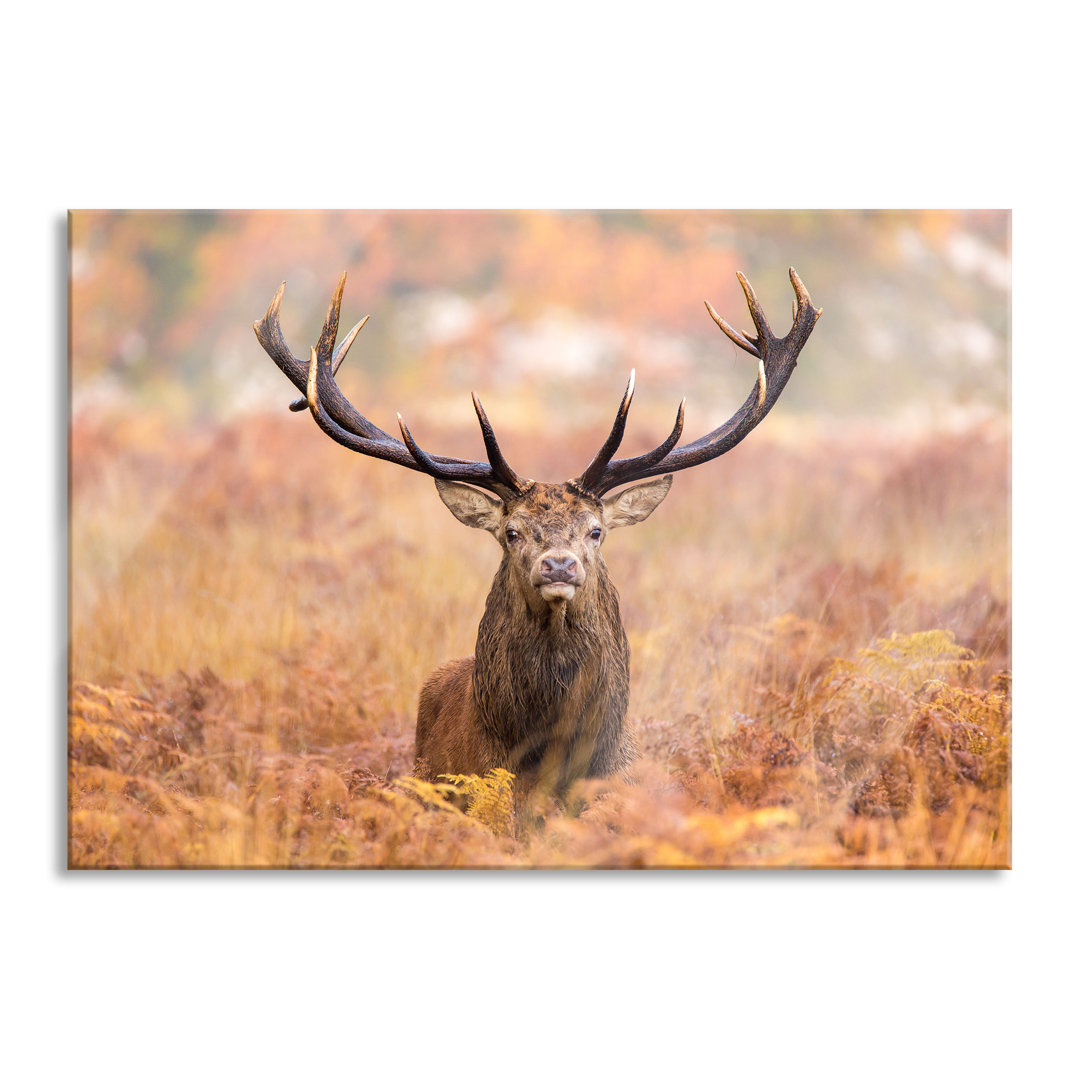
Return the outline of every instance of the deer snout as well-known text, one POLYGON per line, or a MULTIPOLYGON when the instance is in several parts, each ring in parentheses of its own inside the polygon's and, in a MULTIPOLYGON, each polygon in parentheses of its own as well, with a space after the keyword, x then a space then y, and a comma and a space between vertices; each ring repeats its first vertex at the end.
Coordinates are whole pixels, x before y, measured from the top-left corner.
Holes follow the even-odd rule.
POLYGON ((572 552, 564 550, 552 550, 542 555, 533 566, 532 582, 544 600, 549 602, 572 600, 578 590, 585 582, 585 570, 577 558, 572 552))
POLYGON ((540 575, 544 581, 553 583, 562 582, 578 585, 577 579, 580 575, 580 566, 575 556, 568 553, 551 553, 542 558, 540 562, 540 575))

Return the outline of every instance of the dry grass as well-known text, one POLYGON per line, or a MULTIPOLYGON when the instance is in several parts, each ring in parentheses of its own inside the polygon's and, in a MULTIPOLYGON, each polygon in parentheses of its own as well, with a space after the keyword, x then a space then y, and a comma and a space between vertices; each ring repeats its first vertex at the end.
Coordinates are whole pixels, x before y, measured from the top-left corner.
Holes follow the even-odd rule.
MULTIPOLYGON (((171 430, 158 418, 78 420, 73 427, 70 778, 70 864, 76 867, 325 866, 1007 866, 1010 862, 1008 436, 989 429, 903 442, 880 433, 809 436, 779 416, 723 461, 680 476, 664 507, 645 526, 613 535, 606 548, 633 651, 631 715, 643 748, 634 784, 589 782, 527 827, 506 822, 505 777, 473 781, 466 812, 410 777, 416 696, 424 675, 440 660, 470 652, 498 552, 491 540, 453 522, 426 481, 334 447, 300 417, 256 417, 212 431, 171 430)), ((567 437, 537 475, 569 476, 590 454, 593 434, 567 437)))

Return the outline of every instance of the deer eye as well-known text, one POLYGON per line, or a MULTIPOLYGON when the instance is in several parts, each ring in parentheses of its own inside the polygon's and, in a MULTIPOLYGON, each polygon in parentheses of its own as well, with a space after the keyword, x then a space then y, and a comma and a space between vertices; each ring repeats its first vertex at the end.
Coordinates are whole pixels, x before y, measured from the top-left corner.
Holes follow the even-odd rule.
POLYGON ((598 542, 601 538, 602 534, 602 531, 600 527, 596 527, 589 534, 591 539, 598 542))
POLYGON ((521 534, 514 528, 508 526, 505 531, 505 535, 507 542, 514 543, 518 541, 521 537, 521 534))

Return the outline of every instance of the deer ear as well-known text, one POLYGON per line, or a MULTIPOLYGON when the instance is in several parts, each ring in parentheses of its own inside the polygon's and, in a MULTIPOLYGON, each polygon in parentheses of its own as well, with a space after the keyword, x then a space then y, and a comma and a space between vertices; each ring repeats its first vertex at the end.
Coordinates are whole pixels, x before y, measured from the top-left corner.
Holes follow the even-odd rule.
POLYGON ((478 489, 461 483, 436 479, 435 483, 440 498, 458 520, 469 527, 480 528, 496 533, 501 525, 503 502, 478 489))
POLYGON ((636 524, 646 519, 663 500, 669 491, 673 481, 673 475, 667 475, 658 479, 630 487, 616 494, 602 498, 604 523, 608 530, 636 524))

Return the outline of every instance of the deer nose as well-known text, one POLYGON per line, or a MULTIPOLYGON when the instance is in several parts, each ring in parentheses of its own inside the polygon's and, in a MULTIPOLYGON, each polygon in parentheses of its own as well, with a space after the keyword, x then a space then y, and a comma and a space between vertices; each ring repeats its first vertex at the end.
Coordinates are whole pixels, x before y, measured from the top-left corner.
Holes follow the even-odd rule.
POLYGON ((540 566, 540 574, 544 581, 553 583, 557 582, 576 583, 579 575, 579 570, 576 558, 571 554, 562 555, 554 554, 549 554, 542 559, 540 566))

